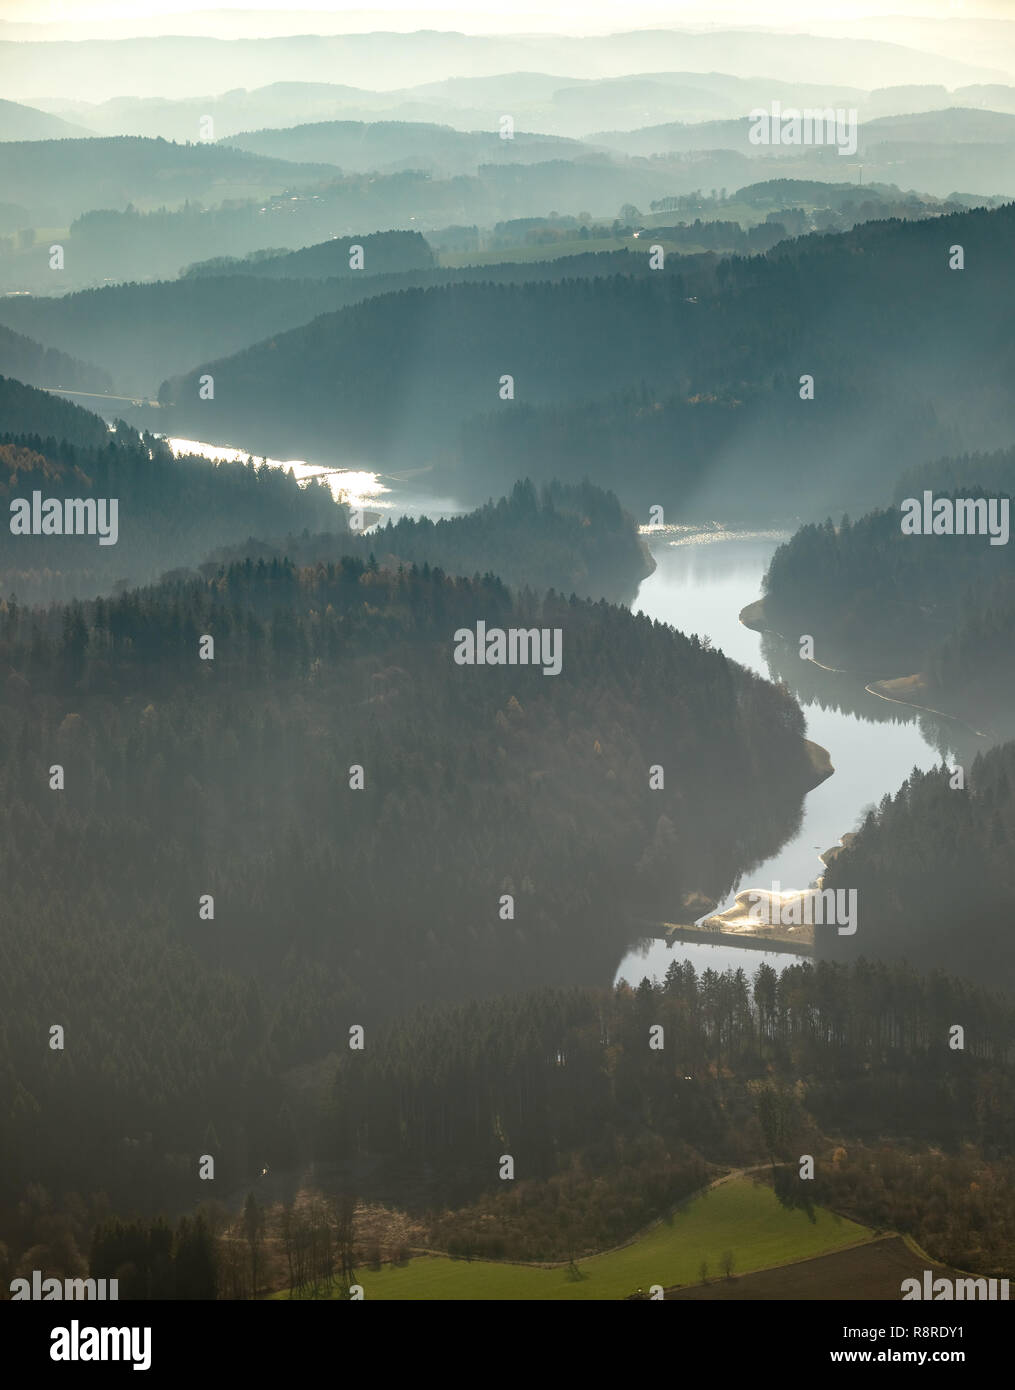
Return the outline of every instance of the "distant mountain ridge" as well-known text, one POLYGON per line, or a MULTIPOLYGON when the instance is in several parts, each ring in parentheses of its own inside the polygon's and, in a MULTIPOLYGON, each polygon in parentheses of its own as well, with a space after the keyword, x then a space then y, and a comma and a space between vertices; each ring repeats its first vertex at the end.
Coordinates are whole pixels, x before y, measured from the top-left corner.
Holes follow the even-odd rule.
POLYGON ((185 277, 236 274, 267 278, 348 279, 359 276, 389 275, 437 268, 437 261, 429 245, 418 231, 387 231, 363 235, 352 234, 293 251, 274 254, 256 253, 243 259, 223 258, 197 263, 185 269, 185 277))
POLYGON ((517 128, 556 136, 595 140, 595 131, 632 132, 671 122, 702 122, 740 118, 777 97, 785 106, 857 108, 863 120, 960 106, 1015 112, 1015 86, 998 83, 977 83, 950 88, 943 83, 909 83, 866 90, 848 82, 787 81, 775 75, 739 77, 725 72, 664 71, 653 69, 608 77, 573 77, 521 70, 480 77, 461 77, 384 90, 331 82, 281 81, 222 92, 213 87, 206 94, 187 98, 117 97, 101 103, 40 99, 41 108, 100 135, 136 135, 185 141, 199 138, 205 117, 211 115, 217 139, 228 139, 245 133, 333 121, 438 123, 462 132, 497 131, 501 115, 512 113, 517 128))
POLYGON ((580 157, 588 152, 582 142, 517 130, 507 140, 494 131, 459 132, 448 126, 422 122, 376 121, 330 121, 279 129, 264 129, 233 135, 220 143, 228 147, 296 163, 330 163, 352 172, 394 172, 404 169, 432 169, 443 174, 475 173, 482 164, 536 162, 552 158, 580 157))
POLYGON ((96 137, 85 139, 45 139, 0 142, 0 185, 5 201, 16 202, 29 209, 36 224, 61 226, 87 210, 136 206, 164 207, 209 197, 217 203, 227 197, 252 197, 292 185, 310 185, 335 175, 333 166, 299 166, 215 144, 180 145, 160 139, 133 137, 96 137))
POLYGON ((434 79, 490 75, 539 67, 573 77, 613 77, 650 70, 726 71, 745 78, 764 71, 785 81, 850 83, 861 66, 874 86, 885 86, 916 82, 938 82, 950 85, 1006 82, 1006 70, 867 39, 815 38, 810 35, 719 30, 704 33, 658 29, 580 38, 562 35, 482 36, 434 32, 384 33, 229 40, 180 37, 10 43, 0 40, 0 81, 12 100, 48 92, 86 100, 104 100, 109 94, 194 97, 223 88, 288 80, 362 82, 366 73, 377 88, 396 88, 416 83, 422 68, 434 79))
POLYGON ((94 133, 85 126, 74 124, 54 115, 27 105, 0 99, 0 142, 89 137, 94 133))
POLYGON ((0 326, 0 375, 12 376, 30 385, 71 390, 104 392, 112 390, 112 381, 108 373, 76 357, 43 345, 4 326, 0 326))

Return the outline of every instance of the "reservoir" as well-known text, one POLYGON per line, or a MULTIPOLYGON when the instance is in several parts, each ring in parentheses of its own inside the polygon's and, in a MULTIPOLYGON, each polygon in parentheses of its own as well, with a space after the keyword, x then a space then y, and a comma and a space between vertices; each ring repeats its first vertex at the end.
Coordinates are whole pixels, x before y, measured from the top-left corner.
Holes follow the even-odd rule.
MULTIPOLYGON (((739 612, 762 595, 762 579, 774 550, 791 532, 727 532, 717 525, 706 528, 654 528, 644 530, 658 568, 640 587, 633 609, 686 632, 706 637, 728 657, 770 679, 784 681, 801 704, 807 723, 807 737, 827 750, 836 772, 805 796, 800 830, 773 856, 745 872, 736 891, 805 889, 824 871, 818 855, 839 843, 886 794, 894 794, 915 768, 926 769, 954 759, 959 738, 963 740, 961 757, 971 755, 968 730, 869 694, 861 677, 822 669, 800 658, 798 642, 750 630, 739 622, 739 612)), ((779 969, 800 957, 732 947, 650 941, 626 955, 616 974, 634 985, 645 976, 662 978, 672 960, 690 960, 697 970, 742 968, 750 975, 763 960, 779 969)), ((733 893, 719 910, 733 905, 733 893)), ((677 909, 671 920, 683 920, 677 909)))
MULTIPOLYGON (((987 741, 975 739, 967 727, 869 694, 861 676, 825 669, 799 657, 799 638, 753 631, 739 622, 739 612, 762 596, 762 580, 774 550, 793 530, 733 531, 714 524, 642 528, 656 562, 656 570, 641 584, 632 608, 684 632, 709 638, 714 648, 766 678, 784 682, 800 703, 807 722, 807 737, 828 751, 835 773, 806 795, 799 828, 773 856, 749 868, 719 910, 732 906, 736 892, 754 889, 784 892, 808 888, 824 870, 818 855, 838 845, 887 794, 894 794, 912 771, 970 759, 987 741)), ((697 970, 741 968, 751 975, 763 961, 778 969, 801 959, 799 955, 732 946, 651 939, 632 948, 622 959, 615 978, 634 984, 646 976, 662 978, 672 960, 690 960, 697 970)), ((443 517, 464 510, 451 498, 440 499, 415 486, 412 475, 383 475, 368 468, 327 471, 332 491, 351 503, 396 519, 401 515, 443 517)), ((197 441, 169 439, 174 452, 200 454, 212 460, 246 458, 246 452, 197 441)), ((298 479, 322 473, 302 460, 267 460, 269 466, 291 468, 298 479)), ((676 904, 669 920, 683 923, 685 914, 676 904)))

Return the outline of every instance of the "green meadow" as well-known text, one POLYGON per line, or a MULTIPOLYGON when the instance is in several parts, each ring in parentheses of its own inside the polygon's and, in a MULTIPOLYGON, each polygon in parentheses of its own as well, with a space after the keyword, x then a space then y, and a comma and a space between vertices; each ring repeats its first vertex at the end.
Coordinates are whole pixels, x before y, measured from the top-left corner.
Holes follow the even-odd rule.
MULTIPOLYGON (((578 1275, 564 1266, 550 1269, 504 1263, 418 1255, 402 1266, 384 1265, 380 1271, 357 1270, 357 1278, 367 1300, 531 1300, 582 1299, 617 1300, 656 1284, 670 1286, 699 1283, 702 1260, 707 1260, 711 1278, 720 1277, 720 1261, 725 1251, 734 1252, 734 1275, 770 1268, 840 1249, 872 1238, 872 1231, 820 1208, 815 1210, 813 1223, 804 1211, 782 1208, 770 1187, 743 1178, 707 1191, 625 1248, 578 1260, 578 1275)), ((288 1298, 286 1291, 274 1297, 288 1298)))

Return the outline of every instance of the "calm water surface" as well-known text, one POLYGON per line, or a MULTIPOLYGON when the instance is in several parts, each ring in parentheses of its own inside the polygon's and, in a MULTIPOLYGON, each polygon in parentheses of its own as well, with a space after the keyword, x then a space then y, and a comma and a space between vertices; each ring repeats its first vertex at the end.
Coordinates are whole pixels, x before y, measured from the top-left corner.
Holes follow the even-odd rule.
MULTIPOLYGON (((804 709, 808 737, 828 750, 836 773, 806 796, 800 830, 778 853, 746 873, 735 891, 779 885, 785 890, 806 888, 824 869, 817 855, 838 843, 886 793, 894 793, 913 769, 938 766, 952 735, 946 725, 918 722, 915 713, 866 693, 861 679, 823 670, 800 660, 798 645, 752 631, 739 623, 739 611, 760 597, 762 578, 774 549, 785 537, 778 533, 734 534, 715 532, 701 536, 658 529, 647 534, 658 567, 641 586, 633 609, 690 633, 706 636, 727 656, 771 679, 785 679, 804 709)), ((645 975, 662 977, 672 959, 688 959, 700 970, 742 967, 751 974, 763 960, 779 968, 800 958, 723 946, 673 945, 651 940, 645 948, 632 951, 622 962, 617 975, 635 983, 645 975)))

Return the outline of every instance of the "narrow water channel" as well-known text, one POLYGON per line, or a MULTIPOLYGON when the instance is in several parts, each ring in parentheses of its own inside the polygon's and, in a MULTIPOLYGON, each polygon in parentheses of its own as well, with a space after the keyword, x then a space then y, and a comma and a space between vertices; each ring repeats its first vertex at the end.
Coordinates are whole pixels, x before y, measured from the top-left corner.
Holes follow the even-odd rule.
MULTIPOLYGON (((716 649, 767 678, 784 680, 804 708, 808 737, 828 750, 836 772, 806 796, 800 830, 775 855, 746 872, 736 889, 804 889, 823 872, 818 855, 837 844, 886 793, 894 793, 913 769, 939 765, 952 744, 952 730, 903 706, 894 706, 866 692, 861 678, 822 669, 801 660, 798 646, 771 634, 758 634, 739 623, 739 611, 762 595, 762 579, 773 551, 784 537, 776 533, 678 532, 668 528, 647 535, 658 567, 640 588, 633 608, 688 633, 709 637, 716 649)), ((645 976, 663 976, 672 959, 690 960, 698 970, 742 967, 750 974, 764 960, 779 968, 800 957, 725 946, 667 943, 657 939, 627 954, 616 975, 633 983, 645 976)))

